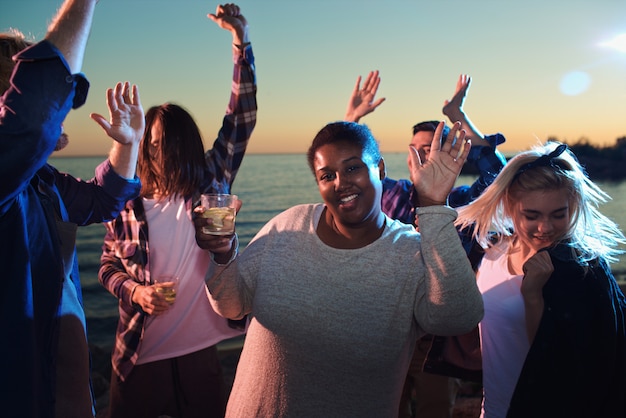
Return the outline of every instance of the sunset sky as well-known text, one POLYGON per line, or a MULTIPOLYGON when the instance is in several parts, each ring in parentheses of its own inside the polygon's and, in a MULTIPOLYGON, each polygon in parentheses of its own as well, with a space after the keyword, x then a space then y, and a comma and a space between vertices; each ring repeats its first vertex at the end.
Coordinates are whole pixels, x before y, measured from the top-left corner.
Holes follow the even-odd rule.
MULTIPOLYGON (((617 138, 626 136, 626 52, 605 45, 626 31, 626 6, 623 0, 529 0, 522 2, 492 0, 468 1, 446 0, 243 0, 238 3, 249 22, 251 38, 256 58, 258 85, 258 122, 249 147, 251 153, 304 153, 316 132, 327 122, 341 119, 357 76, 378 68, 383 79, 378 94, 388 100, 373 114, 362 120, 371 127, 384 152, 406 152, 412 124, 423 120, 444 118, 440 110, 445 99, 452 97, 459 74, 468 73, 473 80, 464 109, 483 133, 502 132, 508 139, 502 150, 514 153, 549 137, 573 142, 583 137, 598 145, 612 145, 617 138)), ((232 69, 230 35, 206 17, 218 4, 194 0, 99 0, 83 69, 92 84, 88 101, 80 110, 72 112, 64 125, 72 142, 61 155, 99 155, 107 153, 111 143, 88 116, 90 112, 105 113, 104 89, 125 80, 138 84, 144 108, 170 101, 182 105, 194 115, 204 135, 206 146, 210 146, 219 128, 228 101, 232 69)), ((34 40, 40 40, 61 0, 0 0, 0 31, 15 27, 34 40)))

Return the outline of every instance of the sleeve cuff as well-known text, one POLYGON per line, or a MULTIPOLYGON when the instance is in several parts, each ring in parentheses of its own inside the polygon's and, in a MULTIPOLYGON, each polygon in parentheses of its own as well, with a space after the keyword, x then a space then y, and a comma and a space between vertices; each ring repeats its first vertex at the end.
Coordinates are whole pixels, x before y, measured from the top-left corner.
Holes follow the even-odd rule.
POLYGON ((107 189, 112 196, 121 196, 125 200, 130 200, 139 196, 141 185, 140 179, 136 176, 132 179, 127 179, 117 174, 113 169, 110 161, 108 158, 96 168, 96 177, 99 184, 104 187, 106 185, 107 189))
POLYGON ((233 246, 234 248, 231 255, 230 259, 225 263, 217 263, 215 260, 214 254, 210 252, 211 256, 211 260, 217 265, 220 266, 224 266, 224 267, 229 265, 237 258, 238 254, 239 244, 238 240, 238 236, 236 233, 235 236, 233 246))
POLYGON ((247 63, 252 66, 254 65, 254 56, 251 45, 250 43, 246 43, 242 45, 237 45, 233 43, 233 60, 235 64, 242 64, 247 63))
POLYGON ((497 146, 505 142, 506 140, 504 136, 500 133, 495 133, 497 134, 486 135, 484 139, 489 143, 491 147, 495 149, 497 146))
POLYGON ((438 215, 449 215, 456 219, 458 215, 457 211, 451 207, 446 205, 433 205, 435 206, 416 207, 415 210, 417 216, 433 214, 438 215))

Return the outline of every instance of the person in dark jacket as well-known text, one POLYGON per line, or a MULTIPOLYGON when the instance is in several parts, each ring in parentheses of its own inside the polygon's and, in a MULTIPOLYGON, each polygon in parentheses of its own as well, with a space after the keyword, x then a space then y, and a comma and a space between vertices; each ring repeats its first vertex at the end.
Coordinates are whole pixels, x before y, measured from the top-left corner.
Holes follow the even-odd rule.
POLYGON ((97 0, 66 0, 50 25, 44 40, 31 46, 17 30, 0 36, 0 177, 0 254, 3 273, 0 315, 3 337, 0 347, 0 402, 5 417, 94 417, 95 409, 90 386, 89 353, 75 245, 76 227, 115 219, 127 200, 139 195, 140 183, 135 174, 139 143, 145 124, 137 87, 124 82, 107 91, 110 121, 99 115, 91 116, 114 141, 109 158, 98 167, 92 181, 82 181, 59 171, 46 162, 52 152, 67 144, 62 125, 69 111, 82 105, 86 98, 89 83, 80 72, 85 48, 97 0))

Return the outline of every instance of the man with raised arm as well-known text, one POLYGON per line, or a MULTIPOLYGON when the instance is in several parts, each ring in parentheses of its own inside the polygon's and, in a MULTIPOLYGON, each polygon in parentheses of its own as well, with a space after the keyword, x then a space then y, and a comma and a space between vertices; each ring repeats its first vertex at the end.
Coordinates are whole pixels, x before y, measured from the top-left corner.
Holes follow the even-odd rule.
POLYGON ((0 304, 0 324, 3 330, 3 342, 0 346, 0 401, 3 417, 93 417, 95 412, 90 382, 89 356, 75 245, 76 227, 114 219, 127 200, 139 195, 140 183, 135 175, 138 147, 145 122, 137 87, 123 82, 106 91, 110 119, 95 114, 90 115, 114 141, 109 158, 98 167, 92 181, 81 181, 46 164, 50 153, 65 146, 62 124, 69 111, 82 105, 85 101, 89 84, 80 71, 97 0, 65 0, 52 22, 43 41, 30 46, 17 31, 0 36, 0 87, 0 177, 0 255, 3 268, 2 293, 0 304))

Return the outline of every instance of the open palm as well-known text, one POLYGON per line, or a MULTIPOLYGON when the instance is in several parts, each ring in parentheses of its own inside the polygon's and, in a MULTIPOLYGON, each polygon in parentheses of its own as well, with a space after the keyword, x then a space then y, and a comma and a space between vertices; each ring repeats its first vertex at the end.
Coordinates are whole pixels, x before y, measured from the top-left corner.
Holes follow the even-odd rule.
POLYGON ((128 144, 137 143, 141 140, 145 127, 145 123, 144 112, 140 100, 137 85, 132 85, 132 95, 130 83, 126 82, 124 83, 117 83, 114 89, 107 89, 107 104, 110 116, 110 120, 99 114, 91 114, 90 117, 100 125, 105 131, 109 137, 122 144, 128 144))
POLYGON ((468 156, 471 144, 465 141, 465 131, 460 129, 461 124, 457 121, 451 129, 446 141, 442 144, 441 138, 445 122, 441 122, 435 132, 428 160, 423 163, 416 148, 412 147, 410 151, 411 164, 409 164, 411 179, 418 195, 419 205, 422 206, 446 204, 448 195, 455 183, 468 156))

